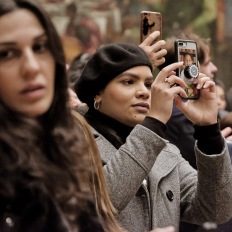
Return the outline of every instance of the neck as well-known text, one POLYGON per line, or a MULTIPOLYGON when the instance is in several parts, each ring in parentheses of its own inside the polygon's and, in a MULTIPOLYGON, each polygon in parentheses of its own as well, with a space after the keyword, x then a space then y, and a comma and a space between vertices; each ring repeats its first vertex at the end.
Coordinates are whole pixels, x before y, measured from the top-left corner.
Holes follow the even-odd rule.
POLYGON ((90 125, 94 128, 108 140, 117 148, 121 146, 121 145, 125 143, 127 137, 130 133, 133 128, 122 123, 96 110, 90 110, 85 116, 90 125))

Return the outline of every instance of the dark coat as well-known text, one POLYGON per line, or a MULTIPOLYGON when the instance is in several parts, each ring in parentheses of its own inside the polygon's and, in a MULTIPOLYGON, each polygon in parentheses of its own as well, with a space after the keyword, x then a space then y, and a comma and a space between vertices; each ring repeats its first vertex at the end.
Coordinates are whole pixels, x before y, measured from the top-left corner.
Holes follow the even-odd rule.
MULTIPOLYGON (((72 231, 67 220, 54 200, 50 197, 42 193, 42 191, 30 191, 24 190, 13 199, 8 198, 0 197, 0 231, 3 232, 70 232, 72 231)), ((79 228, 79 232, 104 232, 100 224, 97 219, 89 215, 86 211, 80 214, 78 224, 79 228)), ((94 204, 88 211, 95 210, 94 204)))

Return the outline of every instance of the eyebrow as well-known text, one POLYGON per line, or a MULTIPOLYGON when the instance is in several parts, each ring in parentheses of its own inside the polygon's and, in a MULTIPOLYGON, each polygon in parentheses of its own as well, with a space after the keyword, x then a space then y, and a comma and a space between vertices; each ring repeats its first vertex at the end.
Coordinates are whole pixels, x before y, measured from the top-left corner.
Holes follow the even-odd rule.
MULTIPOLYGON (((134 78, 139 79, 140 78, 139 75, 132 73, 128 72, 125 72, 121 73, 119 76, 118 74, 118 78, 125 76, 130 76, 134 78)), ((145 78, 147 79, 145 80, 149 79, 154 80, 154 77, 153 76, 149 76, 145 78)))
MULTIPOLYGON (((33 38, 33 42, 34 41, 44 38, 47 38, 46 32, 43 32, 43 33, 33 38)), ((6 46, 10 46, 18 44, 16 43, 18 42, 13 42, 9 41, 11 42, 0 42, 0 46, 4 46, 2 45, 6 46)))

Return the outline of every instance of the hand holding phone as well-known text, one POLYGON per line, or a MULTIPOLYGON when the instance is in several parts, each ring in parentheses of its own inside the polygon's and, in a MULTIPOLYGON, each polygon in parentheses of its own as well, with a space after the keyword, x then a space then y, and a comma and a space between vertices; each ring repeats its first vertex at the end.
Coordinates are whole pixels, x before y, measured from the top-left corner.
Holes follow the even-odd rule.
POLYGON ((176 59, 179 63, 179 61, 183 61, 183 66, 179 69, 177 71, 177 76, 179 76, 186 83, 187 87, 185 90, 188 96, 187 99, 191 99, 194 100, 199 98, 200 96, 200 91, 195 87, 197 86, 196 82, 196 78, 197 78, 199 74, 198 61, 197 49, 197 45, 195 41, 179 39, 175 41, 175 49, 176 59))
POLYGON ((157 12, 146 11, 142 11, 140 14, 141 23, 140 24, 140 45, 139 45, 146 53, 150 59, 154 67, 157 67, 161 65, 165 62, 165 60, 164 56, 165 56, 167 52, 165 48, 164 49, 165 43, 165 41, 161 39, 162 37, 162 17, 161 13, 157 12), (155 31, 159 31, 159 33, 154 33, 155 31), (162 40, 158 43, 156 42, 160 40, 162 40))

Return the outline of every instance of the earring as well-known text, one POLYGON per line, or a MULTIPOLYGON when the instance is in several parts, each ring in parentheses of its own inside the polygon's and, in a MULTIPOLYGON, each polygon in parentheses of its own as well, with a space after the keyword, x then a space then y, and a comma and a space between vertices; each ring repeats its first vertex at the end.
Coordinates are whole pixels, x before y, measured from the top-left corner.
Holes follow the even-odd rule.
POLYGON ((97 111, 100 107, 100 103, 95 100, 94 101, 94 107, 97 111))

